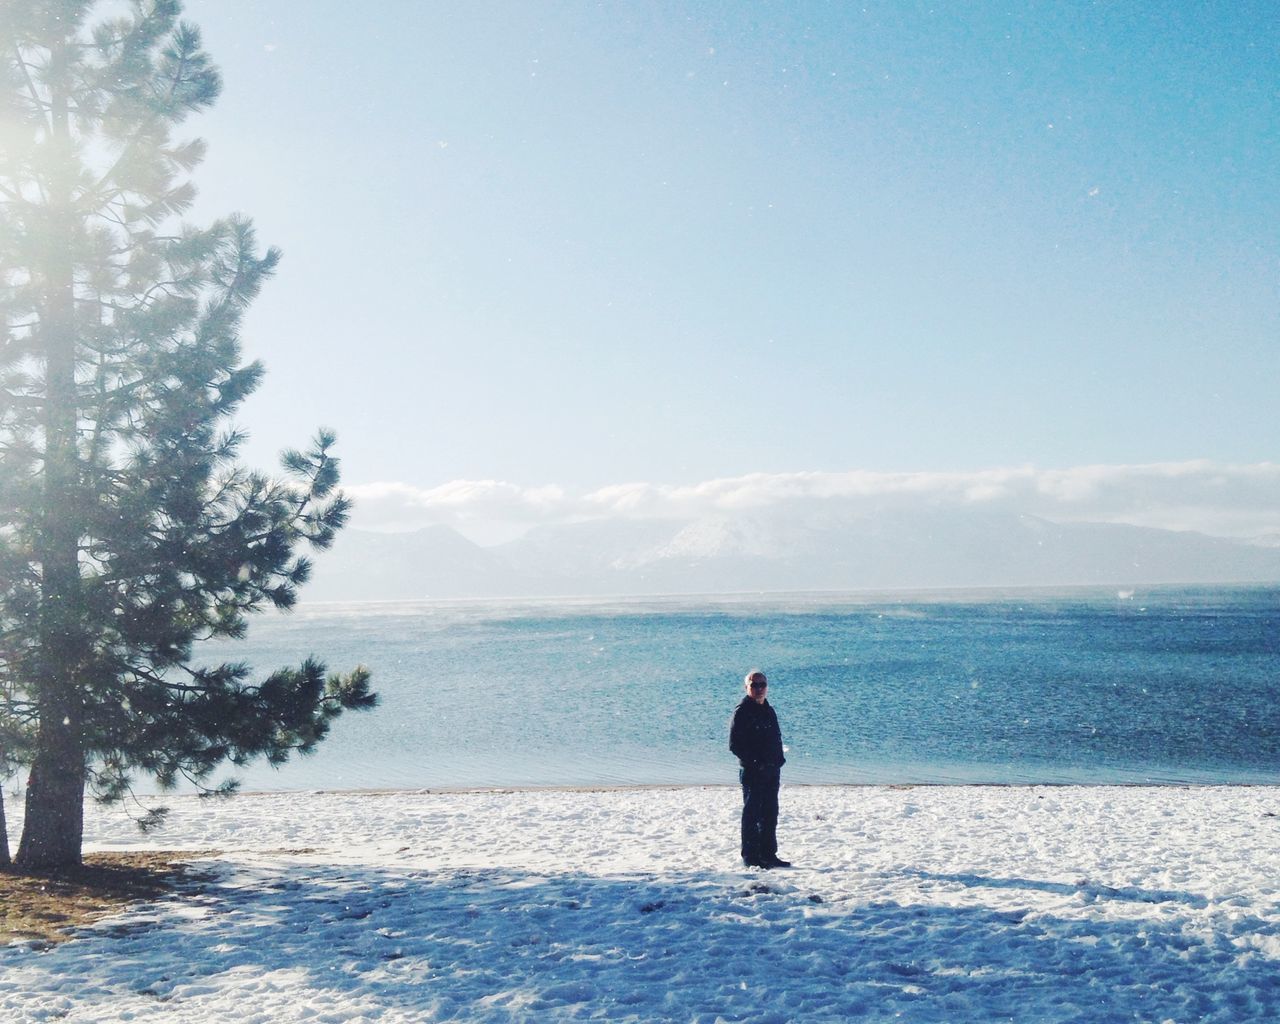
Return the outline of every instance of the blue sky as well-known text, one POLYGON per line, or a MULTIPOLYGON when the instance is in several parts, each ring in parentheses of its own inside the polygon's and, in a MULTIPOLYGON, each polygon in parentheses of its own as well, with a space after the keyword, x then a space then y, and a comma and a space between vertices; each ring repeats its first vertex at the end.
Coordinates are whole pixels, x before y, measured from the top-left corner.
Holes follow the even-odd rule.
POLYGON ((1271 4, 1107 4, 563 3, 299 3, 204 0, 186 6, 226 79, 220 103, 191 127, 209 142, 198 217, 243 209, 286 258, 247 320, 246 350, 268 364, 268 381, 244 411, 252 461, 264 465, 322 423, 338 429, 347 482, 369 498, 370 523, 387 484, 426 496, 455 481, 493 481, 515 494, 584 493, 623 483, 683 488, 747 474, 951 474, 1157 464, 1245 465, 1275 461, 1280 370, 1280 31, 1271 4))

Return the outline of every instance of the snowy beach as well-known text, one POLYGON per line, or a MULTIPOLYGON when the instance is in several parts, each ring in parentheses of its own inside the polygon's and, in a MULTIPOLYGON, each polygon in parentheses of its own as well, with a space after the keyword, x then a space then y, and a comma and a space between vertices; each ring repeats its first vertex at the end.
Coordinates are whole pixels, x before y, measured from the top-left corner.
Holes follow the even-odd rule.
POLYGON ((13 1022, 506 1021, 580 1019, 643 1021, 1264 1021, 1280 1017, 1280 792, 1275 787, 784 787, 780 835, 795 869, 765 872, 740 868, 736 855, 739 794, 733 787, 545 791, 250 794, 220 804, 175 797, 168 827, 145 840, 118 810, 89 812, 87 849, 190 849, 212 877, 194 889, 101 921, 50 950, 16 943, 0 951, 0 1019, 13 1022))

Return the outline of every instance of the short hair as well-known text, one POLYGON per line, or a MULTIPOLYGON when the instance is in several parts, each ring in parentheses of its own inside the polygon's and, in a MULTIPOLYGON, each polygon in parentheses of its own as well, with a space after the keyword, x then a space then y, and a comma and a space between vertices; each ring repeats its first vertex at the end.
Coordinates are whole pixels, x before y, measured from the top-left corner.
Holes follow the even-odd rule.
POLYGON ((753 669, 748 672, 744 678, 744 684, 750 684, 756 676, 767 681, 767 675, 761 670, 757 669, 753 669))

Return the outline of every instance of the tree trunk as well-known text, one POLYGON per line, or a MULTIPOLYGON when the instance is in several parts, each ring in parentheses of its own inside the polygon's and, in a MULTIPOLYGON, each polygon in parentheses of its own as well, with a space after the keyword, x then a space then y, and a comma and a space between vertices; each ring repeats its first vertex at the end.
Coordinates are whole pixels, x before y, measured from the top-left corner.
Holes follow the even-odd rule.
POLYGON ((50 123, 53 173, 48 181, 48 238, 43 255, 43 300, 39 315, 39 337, 45 365, 43 507, 36 548, 41 565, 41 607, 35 677, 39 719, 35 754, 26 795, 26 817, 16 862, 21 869, 46 869, 80 864, 86 760, 82 737, 80 679, 84 669, 86 644, 80 605, 79 544, 81 536, 77 439, 78 397, 76 376, 75 257, 81 233, 68 169, 73 168, 64 46, 55 46, 50 63, 50 123))
POLYGON ((85 777, 85 757, 75 738, 74 731, 64 719, 49 729, 43 721, 37 740, 37 752, 30 774, 26 794, 24 827, 15 863, 23 870, 45 870, 75 866, 81 863, 85 777))
POLYGON ((10 853, 2 783, 0 783, 0 868, 8 868, 11 864, 10 853))

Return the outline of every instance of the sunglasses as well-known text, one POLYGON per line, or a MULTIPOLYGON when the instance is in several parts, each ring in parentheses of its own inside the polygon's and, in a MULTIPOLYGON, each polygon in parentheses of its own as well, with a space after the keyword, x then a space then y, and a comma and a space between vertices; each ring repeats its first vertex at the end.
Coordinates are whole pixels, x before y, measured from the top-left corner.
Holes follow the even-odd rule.
POLYGON ((763 689, 767 687, 767 681, 753 681, 749 684, 751 689, 763 689))

